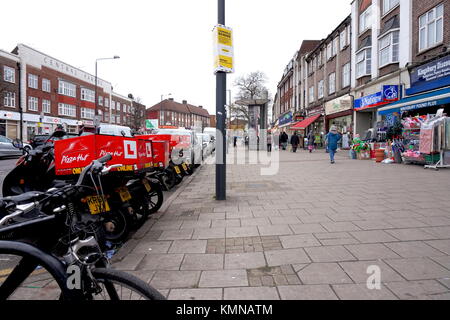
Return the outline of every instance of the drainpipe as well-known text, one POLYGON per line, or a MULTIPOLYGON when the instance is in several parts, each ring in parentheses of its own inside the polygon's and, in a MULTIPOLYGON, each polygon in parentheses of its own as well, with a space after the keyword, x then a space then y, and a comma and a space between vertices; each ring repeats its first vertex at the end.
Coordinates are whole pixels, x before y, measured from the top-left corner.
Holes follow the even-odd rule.
POLYGON ((17 100, 19 103, 19 107, 20 121, 19 125, 20 137, 20 141, 23 142, 23 110, 21 93, 22 89, 21 91, 21 66, 20 62, 17 62, 18 72, 19 76, 18 81, 18 96, 17 100))

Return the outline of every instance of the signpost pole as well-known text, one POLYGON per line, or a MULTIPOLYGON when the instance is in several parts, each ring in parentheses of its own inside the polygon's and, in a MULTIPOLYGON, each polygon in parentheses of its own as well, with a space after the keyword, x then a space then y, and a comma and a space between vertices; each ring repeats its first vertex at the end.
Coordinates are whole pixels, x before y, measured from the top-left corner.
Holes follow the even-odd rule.
MULTIPOLYGON (((225 120, 226 114, 225 110, 226 100, 226 73, 219 70, 216 74, 216 114, 217 118, 218 144, 216 155, 216 200, 222 201, 226 199, 226 151, 225 153, 226 141, 225 120)), ((225 0, 218 0, 218 24, 225 25, 225 0)))

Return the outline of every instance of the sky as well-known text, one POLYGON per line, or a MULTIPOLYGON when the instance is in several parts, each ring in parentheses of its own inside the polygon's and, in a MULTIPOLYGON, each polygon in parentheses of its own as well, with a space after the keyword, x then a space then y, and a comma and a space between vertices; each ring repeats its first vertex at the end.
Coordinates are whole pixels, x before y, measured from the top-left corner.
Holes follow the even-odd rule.
MULTIPOLYGON (((95 75, 95 59, 120 55, 120 60, 105 60, 98 63, 98 76, 112 83, 115 92, 126 96, 130 93, 140 98, 147 107, 157 104, 170 93, 176 101, 187 100, 190 105, 201 105, 214 115, 216 107, 215 92, 216 83, 213 67, 213 42, 212 31, 217 22, 217 0, 78 0, 74 1, 42 0, 14 0, 4 4, 3 11, 15 14, 2 14, 2 26, 9 26, 8 31, 3 31, 0 37, 0 49, 11 52, 18 43, 23 43, 46 54, 95 75)), ((226 25, 234 30, 234 45, 235 73, 227 75, 227 89, 232 89, 232 98, 237 95, 237 90, 233 85, 235 79, 255 71, 262 71, 269 77, 266 85, 273 98, 286 66, 299 48, 303 40, 323 39, 351 13, 350 0, 226 0, 226 25)))

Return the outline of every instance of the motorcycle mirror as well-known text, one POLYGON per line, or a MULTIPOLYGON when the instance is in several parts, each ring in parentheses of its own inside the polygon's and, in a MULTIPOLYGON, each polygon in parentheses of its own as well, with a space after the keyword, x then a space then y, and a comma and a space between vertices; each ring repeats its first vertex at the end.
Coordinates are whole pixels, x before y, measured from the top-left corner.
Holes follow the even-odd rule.
POLYGON ((12 144, 15 148, 19 149, 23 149, 23 142, 21 140, 17 139, 16 139, 14 140, 13 140, 12 144))

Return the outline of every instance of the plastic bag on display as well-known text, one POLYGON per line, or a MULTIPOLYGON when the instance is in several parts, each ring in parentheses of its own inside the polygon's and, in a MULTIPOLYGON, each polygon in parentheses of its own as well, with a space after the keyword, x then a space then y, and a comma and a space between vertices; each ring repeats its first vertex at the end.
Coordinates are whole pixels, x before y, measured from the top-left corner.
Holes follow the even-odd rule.
POLYGON ((389 158, 384 160, 381 162, 384 164, 391 164, 395 163, 395 161, 389 158))

